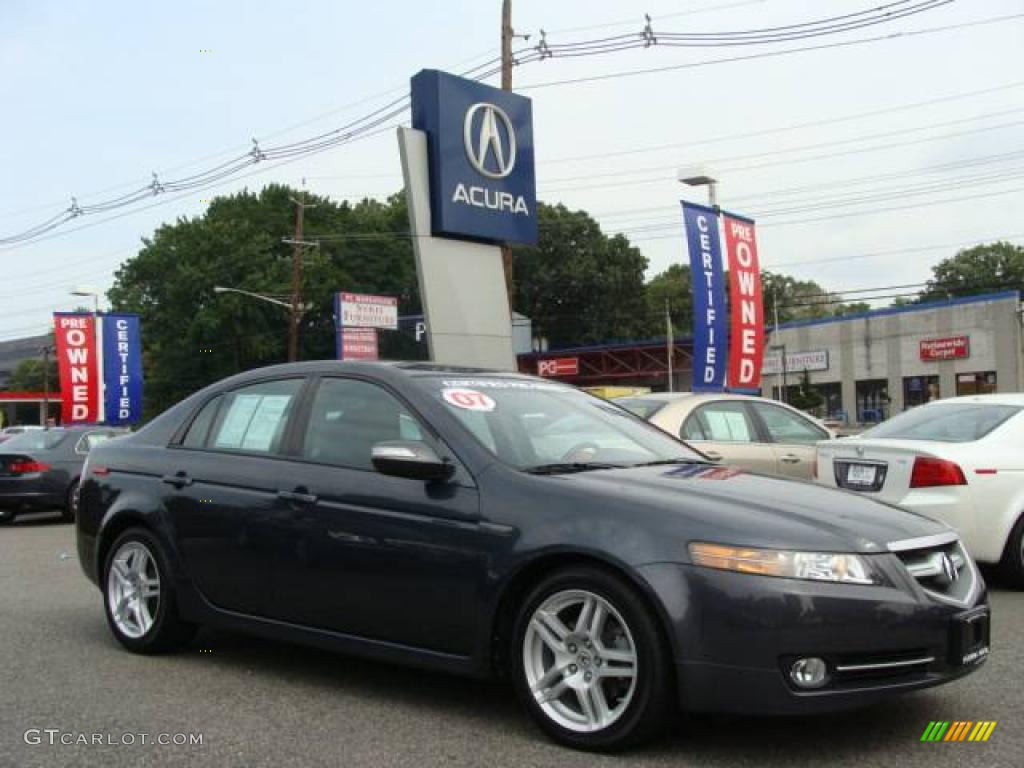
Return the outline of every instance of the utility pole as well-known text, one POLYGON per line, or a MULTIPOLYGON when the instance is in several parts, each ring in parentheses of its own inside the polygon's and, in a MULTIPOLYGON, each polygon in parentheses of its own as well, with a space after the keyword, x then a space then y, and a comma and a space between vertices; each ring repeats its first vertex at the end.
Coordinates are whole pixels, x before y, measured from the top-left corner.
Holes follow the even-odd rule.
MULTIPOLYGON (((513 65, 512 48, 513 32, 511 10, 511 0, 502 0, 501 41, 501 90, 512 91, 512 69, 513 65)), ((510 313, 513 309, 514 289, 514 267, 511 246, 506 243, 501 246, 501 253, 510 313)))
POLYGON ((665 299, 665 306, 666 332, 666 352, 667 356, 668 392, 674 392, 673 368, 674 354, 674 330, 671 317, 669 300, 665 299))
POLYGON ((288 354, 288 362, 294 362, 298 360, 299 329, 304 309, 302 300, 303 262, 303 247, 312 244, 303 241, 304 225, 304 209, 316 207, 305 204, 305 195, 304 190, 299 200, 292 198, 292 202, 296 205, 296 218, 294 239, 283 241, 293 243, 293 260, 290 322, 289 323, 288 354))

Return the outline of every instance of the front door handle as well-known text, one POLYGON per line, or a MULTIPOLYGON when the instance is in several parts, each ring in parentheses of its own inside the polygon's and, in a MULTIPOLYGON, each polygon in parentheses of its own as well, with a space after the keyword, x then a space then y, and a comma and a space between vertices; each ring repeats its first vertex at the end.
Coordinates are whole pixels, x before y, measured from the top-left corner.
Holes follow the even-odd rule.
POLYGON ((801 460, 799 457, 793 454, 785 454, 780 459, 781 462, 789 464, 795 464, 800 462, 801 460))
POLYGON ((191 485, 193 482, 192 478, 184 471, 180 471, 173 475, 166 475, 161 478, 161 482, 171 485, 180 490, 182 488, 191 485))
POLYGON ((300 487, 293 491, 279 490, 276 495, 280 498, 294 503, 310 505, 316 503, 318 497, 314 494, 309 493, 306 488, 300 487))

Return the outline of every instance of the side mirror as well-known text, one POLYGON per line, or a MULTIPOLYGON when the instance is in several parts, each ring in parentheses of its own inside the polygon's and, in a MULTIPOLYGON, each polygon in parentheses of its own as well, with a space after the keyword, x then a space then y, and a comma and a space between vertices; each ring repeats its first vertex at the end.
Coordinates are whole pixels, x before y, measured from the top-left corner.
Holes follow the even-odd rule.
POLYGON ((383 474, 417 480, 428 481, 444 481, 450 479, 456 470, 454 465, 441 459, 431 446, 419 441, 384 441, 373 446, 371 452, 371 460, 375 469, 383 474))

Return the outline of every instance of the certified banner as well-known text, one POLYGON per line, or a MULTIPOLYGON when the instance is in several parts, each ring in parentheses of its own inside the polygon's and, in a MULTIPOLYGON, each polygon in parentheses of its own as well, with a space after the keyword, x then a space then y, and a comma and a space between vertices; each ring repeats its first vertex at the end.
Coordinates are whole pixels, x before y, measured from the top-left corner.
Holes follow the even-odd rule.
POLYGON ((104 381, 104 398, 106 423, 113 425, 124 425, 138 423, 142 418, 143 380, 142 352, 139 317, 134 314, 105 314, 100 319, 102 328, 104 381))
POLYGON ((725 286, 718 229, 719 217, 716 210, 684 201, 682 205, 690 261, 693 292, 694 341, 693 352, 693 391, 720 391, 724 389, 726 376, 727 348, 725 286))
POLYGON ((761 371, 764 349, 764 321, 762 289, 754 221, 731 214, 722 214, 730 287, 730 330, 731 338, 728 369, 728 385, 732 389, 757 390, 761 385, 761 371))
POLYGON ((55 348, 62 394, 62 424, 93 423, 102 421, 102 410, 99 357, 96 333, 95 317, 91 314, 54 313, 55 348))

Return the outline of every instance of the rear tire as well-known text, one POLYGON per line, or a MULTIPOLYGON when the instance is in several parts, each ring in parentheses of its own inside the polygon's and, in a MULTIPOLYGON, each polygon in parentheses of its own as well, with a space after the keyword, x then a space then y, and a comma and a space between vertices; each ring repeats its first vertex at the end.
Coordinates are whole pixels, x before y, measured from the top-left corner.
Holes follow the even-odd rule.
POLYGON ((513 626, 510 657, 513 684, 520 701, 539 726, 556 741, 570 747, 591 751, 615 751, 644 741, 659 733, 673 707, 673 671, 670 653, 658 627, 656 616, 641 595, 621 578, 595 566, 578 566, 555 572, 536 586, 523 601, 513 626))
POLYGON ((129 651, 142 654, 157 654, 174 650, 189 642, 197 629, 195 625, 182 620, 178 613, 172 574, 162 547, 154 535, 144 528, 130 528, 121 533, 111 547, 104 566, 102 583, 105 611, 110 628, 116 639, 129 651))
POLYGON ((77 495, 79 487, 79 481, 75 480, 70 486, 65 497, 65 503, 61 513, 65 521, 73 523, 76 519, 78 506, 77 495))
POLYGON ((1000 564, 1001 573, 1010 585, 1019 589, 1024 589, 1024 514, 1017 521, 1008 538, 1000 564))

